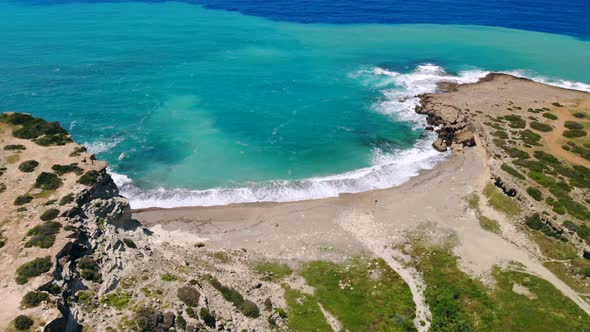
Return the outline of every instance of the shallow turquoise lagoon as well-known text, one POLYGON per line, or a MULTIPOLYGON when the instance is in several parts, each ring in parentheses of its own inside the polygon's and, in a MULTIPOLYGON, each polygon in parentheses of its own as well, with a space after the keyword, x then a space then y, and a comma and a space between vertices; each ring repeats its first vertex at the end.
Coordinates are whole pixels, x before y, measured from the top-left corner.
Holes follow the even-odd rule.
POLYGON ((474 82, 488 71, 506 71, 563 86, 589 90, 590 76, 590 42, 564 36, 491 27, 438 25, 340 25, 283 23, 180 3, 78 3, 34 6, 2 2, 0 12, 0 110, 25 112, 61 122, 77 139, 111 163, 111 171, 135 207, 226 204, 234 202, 281 201, 334 196, 342 192, 354 192, 397 185, 446 157, 430 149, 432 137, 423 131, 424 118, 413 113, 417 94, 435 91, 437 81, 474 82))

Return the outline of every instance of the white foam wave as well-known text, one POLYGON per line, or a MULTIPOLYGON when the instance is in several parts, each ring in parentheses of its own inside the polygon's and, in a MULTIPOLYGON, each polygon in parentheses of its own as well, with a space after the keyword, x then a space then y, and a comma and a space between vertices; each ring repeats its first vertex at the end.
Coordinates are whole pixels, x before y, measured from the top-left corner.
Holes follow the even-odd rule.
MULTIPOLYGON (((439 162, 448 157, 448 153, 439 153, 430 147, 435 138, 435 134, 427 133, 424 139, 419 140, 411 149, 402 150, 386 153, 378 149, 374 150, 372 166, 344 173, 295 181, 275 181, 267 183, 256 183, 236 188, 215 188, 207 190, 169 189, 160 188, 147 190, 135 186, 132 180, 124 175, 111 172, 114 180, 120 188, 123 195, 128 197, 133 208, 161 207, 202 206, 224 205, 234 203, 261 202, 280 202, 335 197, 342 193, 354 193, 397 186, 407 181, 412 177, 418 175, 421 170, 431 169, 439 162)), ((425 116, 416 113, 415 108, 419 102, 418 95, 435 92, 439 83, 443 82, 466 83, 475 83, 490 72, 482 70, 465 70, 453 76, 440 67, 432 64, 425 64, 417 67, 415 71, 408 73, 401 73, 377 67, 361 70, 350 75, 363 84, 380 92, 382 96, 381 100, 373 105, 373 111, 392 116, 401 121, 407 121, 415 124, 416 128, 424 126, 425 116)), ((535 76, 523 71, 508 71, 504 73, 528 78, 548 84, 578 90, 590 91, 589 84, 535 76)))
POLYGON ((118 145, 120 143, 124 141, 124 138, 122 138, 115 137, 109 139, 92 142, 87 142, 82 144, 88 149, 90 153, 96 154, 106 152, 118 145))

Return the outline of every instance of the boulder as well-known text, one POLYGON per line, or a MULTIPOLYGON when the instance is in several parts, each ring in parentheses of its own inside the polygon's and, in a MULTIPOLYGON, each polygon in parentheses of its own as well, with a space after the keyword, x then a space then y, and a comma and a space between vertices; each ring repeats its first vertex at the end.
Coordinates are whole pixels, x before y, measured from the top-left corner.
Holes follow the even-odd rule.
POLYGON ((461 130, 456 132, 455 133, 455 142, 464 146, 466 146, 471 147, 476 145, 475 142, 475 138, 474 133, 468 130, 461 130))
POLYGON ((436 140, 432 145, 434 149, 440 152, 446 152, 448 147, 446 143, 441 139, 440 138, 436 140))

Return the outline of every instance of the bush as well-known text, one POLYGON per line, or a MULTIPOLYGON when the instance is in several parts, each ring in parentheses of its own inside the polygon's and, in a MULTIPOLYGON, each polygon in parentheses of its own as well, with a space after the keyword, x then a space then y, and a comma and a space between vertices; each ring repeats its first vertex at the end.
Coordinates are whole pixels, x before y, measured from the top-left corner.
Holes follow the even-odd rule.
POLYGON ((553 102, 552 105, 556 107, 563 107, 563 105, 562 105, 558 102, 553 102))
POLYGON ((178 298, 188 306, 190 307, 194 307, 198 306, 200 295, 200 294, 197 289, 194 288, 189 286, 184 286, 182 287, 177 289, 177 294, 178 298))
POLYGON ((562 237, 559 234, 553 230, 553 228, 543 222, 540 217, 538 213, 528 216, 525 220, 525 224, 531 229, 543 232, 546 236, 553 237, 559 239, 562 237))
POLYGON ((55 190, 59 188, 62 184, 62 181, 56 174, 52 173, 42 172, 37 178, 35 184, 35 188, 40 188, 44 190, 55 190))
POLYGON ((259 317, 260 313, 259 309, 255 303, 251 301, 246 299, 238 306, 239 311, 247 317, 255 318, 259 317))
POLYGON ((98 180, 98 178, 100 174, 98 171, 94 170, 90 170, 83 175, 79 178, 78 183, 85 185, 90 186, 94 185, 98 180))
POLYGON ((565 128, 574 130, 579 129, 584 129, 584 126, 581 124, 577 122, 573 121, 566 121, 564 124, 564 126, 565 128))
POLYGON ((68 136, 64 134, 58 134, 54 135, 47 135, 34 140, 37 144, 42 146, 63 145, 73 142, 73 140, 68 136))
POLYGON ((83 170, 82 168, 78 167, 78 163, 71 163, 73 164, 66 165, 62 165, 56 164, 52 166, 52 170, 57 174, 61 176, 62 175, 72 172, 78 175, 82 174, 83 170))
POLYGON ((532 145, 538 145, 538 142, 541 138, 541 136, 528 129, 524 130, 520 132, 521 139, 524 143, 532 145))
POLYGON ((187 325, 187 323, 185 319, 180 315, 179 314, 176 318, 176 325, 179 330, 185 330, 187 325))
POLYGON ((79 259, 76 263, 77 268, 80 270, 80 274, 83 279, 86 280, 98 283, 102 283, 102 277, 99 271, 99 267, 97 261, 90 256, 86 256, 79 259))
POLYGON ((33 327, 34 322, 32 319, 27 316, 23 315, 18 315, 20 316, 17 316, 14 322, 15 327, 17 330, 24 331, 28 330, 32 325, 33 327))
POLYGON ((138 248, 137 247, 135 243, 132 239, 128 238, 124 238, 123 241, 127 247, 134 249, 138 248))
POLYGON ((193 308, 191 307, 187 307, 186 310, 187 315, 191 318, 196 319, 198 319, 197 315, 193 308))
POLYGON ((211 276, 209 276, 208 279, 212 286, 217 289, 228 302, 231 302, 244 316, 255 318, 259 316, 259 310, 255 303, 244 299, 244 297, 236 290, 232 288, 222 285, 218 280, 211 276))
POLYGON ((533 171, 530 171, 528 174, 529 177, 534 180, 541 185, 545 187, 549 187, 553 185, 556 182, 554 178, 550 176, 545 175, 541 173, 533 171))
POLYGON ((25 146, 20 144, 15 144, 17 145, 8 145, 4 146, 4 150, 13 151, 19 151, 26 150, 26 148, 25 146))
POLYGON ((526 121, 523 119, 518 115, 507 115, 503 117, 511 123, 508 125, 512 128, 525 128, 526 126, 526 121))
POLYGON ((101 283, 102 281, 102 276, 99 272, 91 270, 82 270, 80 274, 80 275, 84 280, 91 281, 97 283, 101 283))
POLYGON ((530 125, 530 127, 538 131, 544 132, 548 132, 552 131, 552 127, 549 125, 537 122, 531 122, 530 125))
POLYGON ((501 130, 498 130, 491 134, 494 136, 499 138, 500 139, 508 139, 509 137, 507 133, 505 131, 501 130))
POLYGON ((542 201, 543 199, 543 195, 541 191, 534 187, 528 187, 526 190, 529 195, 530 196, 537 201, 542 201))
POLYGON ((30 308, 35 307, 39 305, 43 302, 49 300, 49 296, 48 294, 44 292, 31 291, 27 293, 26 293, 22 300, 21 301, 21 306, 25 308, 30 308))
POLYGON ((23 284, 27 282, 29 278, 37 277, 38 276, 49 271, 52 267, 51 258, 48 256, 40 258, 37 258, 29 262, 24 264, 17 268, 16 273, 17 275, 16 280, 18 284, 23 284))
POLYGON ((557 163, 560 161, 552 155, 544 152, 542 151, 534 151, 533 155, 534 155, 535 158, 551 163, 557 163))
POLYGON ((59 231, 61 227, 61 224, 57 222, 47 222, 36 226, 32 228, 27 232, 27 236, 32 236, 25 244, 25 248, 26 247, 36 246, 42 248, 48 248, 52 247, 55 241, 56 235, 59 231))
POLYGON ((62 198, 59 203, 60 206, 66 205, 74 201, 74 197, 73 193, 69 193, 63 197, 62 198))
POLYGON ((14 205, 18 206, 26 204, 32 201, 33 199, 33 197, 29 195, 21 195, 17 197, 14 202, 14 205))
POLYGON ((557 116, 551 113, 544 113, 542 116, 549 119, 553 120, 557 120, 558 118, 557 116))
POLYGON ((211 314, 207 308, 203 307, 202 309, 201 307, 199 314, 201 318, 207 326, 211 328, 215 328, 216 324, 216 318, 211 314))
POLYGON ((521 174, 518 171, 507 164, 502 164, 501 167, 501 169, 505 171, 507 173, 519 179, 523 180, 526 178, 521 174))
POLYGON ((586 118, 586 115, 584 113, 579 112, 572 114, 575 116, 573 117, 580 118, 586 118))
POLYGON ((575 129, 573 130, 565 130, 562 135, 567 138, 574 138, 583 137, 587 135, 586 131, 579 129, 575 129))
POLYGON ((11 114, 2 114, 0 117, 0 122, 10 123, 9 124, 21 126, 21 127, 13 131, 13 136, 20 138, 27 139, 36 138, 43 135, 68 134, 66 130, 61 127, 58 122, 49 122, 39 118, 35 118, 28 114, 18 113, 13 113, 11 114))
POLYGON ((51 208, 47 210, 43 212, 43 213, 40 217, 41 220, 45 221, 49 221, 54 219, 58 216, 60 211, 58 209, 54 208, 51 208))

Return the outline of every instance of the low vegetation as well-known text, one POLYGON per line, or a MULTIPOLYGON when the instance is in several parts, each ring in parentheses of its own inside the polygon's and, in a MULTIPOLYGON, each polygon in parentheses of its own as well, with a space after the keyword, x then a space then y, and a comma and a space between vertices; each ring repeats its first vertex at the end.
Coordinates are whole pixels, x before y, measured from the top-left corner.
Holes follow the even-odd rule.
POLYGON ((55 174, 53 173, 43 172, 41 173, 40 173, 36 180, 35 185, 36 188, 40 188, 44 190, 55 190, 59 188, 62 184, 62 180, 55 174))
POLYGON ((95 259, 89 256, 79 258, 76 264, 77 267, 80 272, 80 276, 85 280, 91 281, 97 283, 102 283, 102 276, 99 271, 99 266, 95 259))
POLYGON ((420 257, 419 266, 427 285, 425 295, 432 313, 431 331, 584 331, 590 322, 590 318, 574 303, 548 282, 538 277, 514 270, 505 270, 495 267, 492 273, 496 285, 491 291, 477 279, 473 279, 458 268, 458 258, 454 256, 449 246, 431 247, 417 245, 414 249, 414 256, 420 257), (516 284, 531 294, 529 297, 513 290, 516 284))
POLYGON ((90 170, 83 175, 79 178, 78 183, 85 185, 90 186, 94 185, 98 180, 98 178, 100 174, 98 171, 94 170, 90 170))
POLYGON ((257 273, 262 275, 262 280, 276 282, 281 280, 287 276, 291 275, 293 271, 291 269, 288 265, 281 263, 271 262, 268 261, 264 262, 257 262, 254 268, 257 273))
POLYGON ((542 201, 544 197, 543 196, 542 192, 538 189, 534 187, 528 187, 526 190, 529 195, 530 196, 537 201, 542 201))
MULTIPOLYGON (((414 331, 413 320, 415 316, 415 307, 409 287, 398 274, 394 271, 381 259, 371 259, 355 258, 344 264, 338 264, 322 261, 315 261, 307 264, 301 272, 307 283, 315 289, 313 297, 308 298, 307 310, 316 310, 317 303, 321 303, 324 308, 333 315, 342 323, 344 330, 357 331, 379 330, 396 331, 414 331)), ((289 307, 289 320, 297 318, 289 307)), ((300 330, 311 330, 309 326, 300 330)))
POLYGON ((74 200, 74 194, 72 193, 70 193, 61 198, 61 199, 59 203, 60 206, 63 206, 72 203, 74 200))
POLYGON ((17 113, 7 114, 0 114, 0 122, 7 123, 18 127, 12 131, 14 137, 25 139, 33 139, 37 144, 45 146, 52 145, 63 145, 73 141, 72 140, 65 129, 60 126, 58 122, 49 122, 42 119, 33 117, 28 114, 17 113))
POLYGON ((136 249, 137 247, 137 246, 133 240, 129 238, 124 238, 123 241, 128 248, 136 249))
POLYGON ((25 243, 25 247, 29 247, 36 246, 42 248, 48 248, 52 247, 55 241, 56 236, 61 228, 61 224, 57 222, 49 221, 36 226, 30 229, 26 234, 31 238, 25 243))
POLYGON ((48 272, 52 268, 51 258, 48 256, 40 258, 37 258, 29 262, 24 264, 17 268, 16 273, 16 282, 19 284, 25 284, 29 278, 37 277, 44 273, 48 272))
POLYGON ((14 326, 17 330, 22 331, 27 331, 34 325, 34 321, 29 317, 25 315, 20 315, 15 318, 14 322, 14 326))
POLYGON ((104 296, 101 301, 104 304, 106 304, 115 308, 119 310, 126 308, 129 304, 131 299, 131 294, 126 292, 122 293, 117 292, 115 293, 111 293, 104 296))
POLYGON ((548 132, 552 131, 552 127, 549 125, 538 122, 531 122, 530 125, 531 128, 541 132, 548 132))
POLYGON ((41 303, 49 300, 49 294, 44 292, 35 291, 31 291, 27 293, 26 293, 22 300, 21 301, 21 306, 24 308, 30 308, 35 307, 41 304, 41 303))
POLYGON ((78 175, 82 175, 83 169, 79 167, 77 163, 71 163, 73 164, 66 165, 62 165, 56 164, 52 166, 52 170, 57 174, 61 176, 62 175, 69 173, 74 173, 78 175))
POLYGON ((520 214, 520 208, 515 201, 504 194, 490 182, 484 189, 484 194, 487 198, 488 204, 497 210, 505 214, 510 217, 514 217, 520 214))
POLYGON ((54 208, 51 208, 45 211, 44 211, 40 217, 41 220, 45 221, 49 221, 54 219, 58 216, 60 211, 58 209, 54 208))
POLYGON ((11 151, 21 151, 26 150, 26 147, 24 145, 18 144, 10 144, 12 145, 8 145, 4 146, 4 150, 11 151))
POLYGON ((18 195, 14 202, 14 205, 18 206, 26 204, 32 201, 33 199, 33 197, 29 195, 20 195, 19 197, 18 195))
POLYGON ((225 300, 231 303, 245 316, 254 318, 258 317, 260 313, 259 309, 255 303, 251 301, 244 298, 238 291, 233 288, 228 287, 222 284, 215 278, 209 275, 207 279, 211 285, 221 293, 225 300))
POLYGON ((34 160, 28 160, 23 162, 18 166, 18 169, 23 172, 29 173, 35 171, 35 170, 39 164, 40 163, 34 160))

